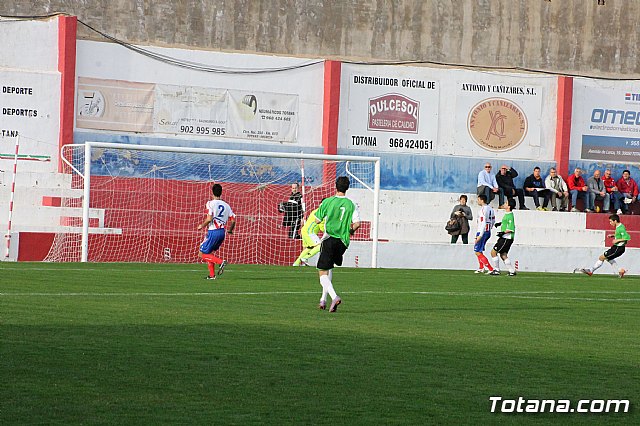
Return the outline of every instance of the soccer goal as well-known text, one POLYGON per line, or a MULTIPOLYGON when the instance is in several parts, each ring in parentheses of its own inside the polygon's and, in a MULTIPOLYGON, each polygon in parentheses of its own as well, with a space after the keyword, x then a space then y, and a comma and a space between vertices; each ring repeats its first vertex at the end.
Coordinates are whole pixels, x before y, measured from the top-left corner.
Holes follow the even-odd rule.
POLYGON ((335 194, 335 180, 337 176, 348 175, 352 184, 347 194, 358 205, 363 225, 353 237, 352 245, 367 249, 360 266, 369 266, 368 258, 370 252, 372 268, 377 264, 380 170, 378 157, 286 153, 88 142, 81 145, 65 145, 61 151, 66 173, 72 173, 72 186, 83 189, 83 198, 65 198, 63 206, 82 208, 82 216, 66 218, 64 224, 81 228, 81 233, 66 232, 57 234, 46 261, 115 262, 198 262, 198 246, 204 238, 204 232, 196 229, 205 217, 205 204, 210 199, 212 183, 220 183, 223 188, 222 199, 229 203, 236 216, 237 224, 234 234, 228 236, 218 253, 231 263, 291 265, 302 249, 301 239, 290 238, 290 228, 279 208, 279 204, 288 200, 292 183, 304 183, 301 188, 304 211, 302 223, 324 198, 335 194))

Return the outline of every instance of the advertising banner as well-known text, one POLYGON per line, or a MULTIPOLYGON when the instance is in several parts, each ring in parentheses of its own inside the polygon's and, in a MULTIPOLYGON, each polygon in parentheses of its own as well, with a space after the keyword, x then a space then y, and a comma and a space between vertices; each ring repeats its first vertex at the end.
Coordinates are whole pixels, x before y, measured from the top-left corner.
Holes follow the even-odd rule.
POLYGON ((341 109, 341 140, 338 145, 347 148, 361 150, 419 154, 435 154, 438 146, 438 116, 440 89, 440 82, 427 76, 428 70, 416 67, 369 67, 345 66, 343 70, 343 96, 348 96, 347 109, 341 109))
POLYGON ((227 90, 219 89, 163 85, 156 85, 155 90, 154 121, 154 131, 161 133, 225 136, 227 123, 227 90))
POLYGON ((129 82, 125 81, 93 79, 80 77, 78 81, 76 118, 76 126, 79 128, 139 132, 153 132, 153 120, 155 97, 153 84, 129 82))
POLYGON ((229 90, 228 112, 229 110, 228 131, 228 137, 247 139, 270 140, 284 142, 295 142, 297 138, 299 109, 298 111, 298 95, 293 95, 229 90))
POLYGON ((455 155, 485 155, 489 153, 497 153, 508 152, 512 158, 537 158, 540 148, 540 126, 542 106, 542 87, 535 85, 523 84, 522 79, 509 76, 477 73, 477 75, 469 75, 465 80, 456 82, 455 132, 456 136, 456 143, 453 150, 455 155))
MULTIPOLYGON (((18 137, 20 146, 19 155, 19 160, 33 160, 49 164, 45 166, 37 166, 43 169, 57 167, 59 137, 60 131, 60 73, 46 73, 4 70, 0 72, 0 160, 14 161, 15 147, 18 137)), ((9 170, 9 165, 0 169, 9 170)))
POLYGON ((169 85, 160 85, 112 80, 82 78, 78 79, 78 98, 76 124, 77 128, 131 132, 180 134, 207 137, 226 137, 242 139, 287 142, 297 142, 299 109, 297 95, 256 92, 200 87, 169 85))
POLYGON ((581 79, 574 79, 574 86, 572 124, 572 157, 585 159, 627 163, 640 163, 640 83, 633 81, 618 82, 581 79), (574 145, 579 148, 574 150, 574 145))

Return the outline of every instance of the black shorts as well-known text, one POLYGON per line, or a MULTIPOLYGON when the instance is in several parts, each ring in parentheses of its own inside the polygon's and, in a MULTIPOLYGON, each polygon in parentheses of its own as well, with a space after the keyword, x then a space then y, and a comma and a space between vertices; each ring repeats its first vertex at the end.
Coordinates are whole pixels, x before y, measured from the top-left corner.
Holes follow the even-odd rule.
POLYGON ((513 239, 506 239, 502 237, 500 237, 492 249, 501 254, 506 254, 508 253, 513 242, 513 239))
POLYGON ((328 270, 333 269, 334 266, 341 266, 343 261, 343 256, 347 248, 340 238, 329 237, 321 242, 321 248, 319 258, 317 264, 317 269, 322 270, 328 270))
POLYGON ((614 245, 604 252, 604 257, 608 260, 612 260, 616 258, 621 256, 625 251, 625 247, 624 245, 620 246, 614 245))

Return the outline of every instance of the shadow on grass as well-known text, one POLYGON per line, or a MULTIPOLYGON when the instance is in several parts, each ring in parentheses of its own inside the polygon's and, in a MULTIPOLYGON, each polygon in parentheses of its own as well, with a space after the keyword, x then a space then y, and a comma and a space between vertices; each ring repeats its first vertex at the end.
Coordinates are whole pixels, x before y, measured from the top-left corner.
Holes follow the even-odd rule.
POLYGON ((596 416, 550 414, 510 416, 490 413, 489 396, 571 399, 632 399, 632 404, 640 402, 640 375, 623 362, 617 365, 582 357, 577 352, 575 360, 545 358, 517 347, 508 352, 492 349, 489 341, 484 350, 457 345, 446 340, 430 341, 419 336, 380 337, 328 329, 321 321, 316 328, 307 330, 271 325, 208 324, 177 326, 138 325, 108 326, 2 326, 0 353, 4 370, 0 398, 0 424, 33 423, 84 423, 329 424, 426 424, 430 423, 483 424, 525 424, 545 422, 573 423, 616 422, 638 422, 637 412, 596 416))

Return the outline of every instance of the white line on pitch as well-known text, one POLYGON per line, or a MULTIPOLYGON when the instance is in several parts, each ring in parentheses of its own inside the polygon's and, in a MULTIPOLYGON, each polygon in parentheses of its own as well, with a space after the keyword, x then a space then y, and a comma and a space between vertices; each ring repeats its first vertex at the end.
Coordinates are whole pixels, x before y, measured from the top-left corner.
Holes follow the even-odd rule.
MULTIPOLYGON (((602 301, 631 302, 640 301, 640 298, 622 298, 568 297, 563 295, 597 294, 616 295, 640 294, 640 292, 590 291, 567 291, 555 292, 551 291, 507 292, 450 292, 400 291, 395 292, 385 291, 344 291, 343 294, 357 295, 364 294, 382 294, 386 295, 403 294, 408 294, 432 296, 477 297, 536 299, 585 301, 602 301)), ((176 297, 199 296, 260 296, 317 294, 317 291, 274 291, 270 292, 203 292, 147 293, 138 292, 128 293, 94 293, 78 292, 56 293, 0 293, 0 297, 133 297, 176 297)))

